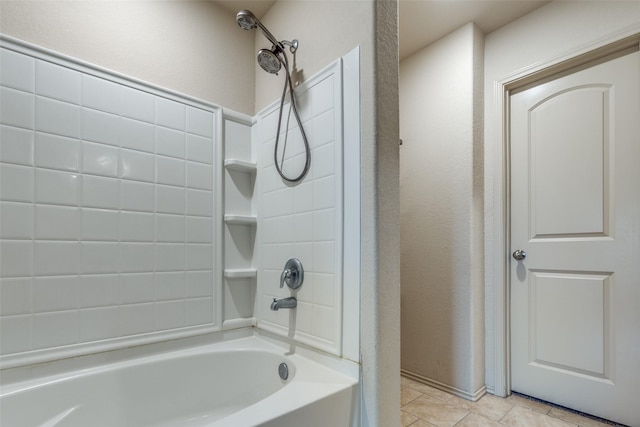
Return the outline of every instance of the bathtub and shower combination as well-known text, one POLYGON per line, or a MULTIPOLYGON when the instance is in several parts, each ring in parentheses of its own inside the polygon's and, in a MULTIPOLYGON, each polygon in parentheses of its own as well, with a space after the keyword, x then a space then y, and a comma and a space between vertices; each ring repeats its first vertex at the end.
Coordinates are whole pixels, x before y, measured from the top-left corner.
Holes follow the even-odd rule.
MULTIPOLYGON (((213 331, 202 328, 200 333, 166 335, 167 339, 153 339, 122 346, 126 336, 114 337, 119 345, 84 352, 71 345, 72 350, 47 359, 27 357, 18 363, 20 351, 9 354, 11 362, 0 367, 0 427, 100 426, 119 427, 183 426, 238 427, 262 426, 283 427, 352 427, 360 424, 360 365, 337 352, 296 339, 292 333, 279 333, 264 327, 254 318, 250 321, 230 322, 213 331)), ((286 51, 296 52, 298 41, 278 41, 251 12, 244 10, 237 14, 238 25, 245 30, 260 29, 273 45, 271 49, 261 49, 258 55, 259 65, 268 72, 277 73, 284 66, 286 73, 285 89, 280 103, 274 155, 275 166, 282 180, 293 184, 302 180, 310 173, 311 153, 303 125, 296 107, 286 51), (301 173, 292 176, 282 171, 277 159, 279 130, 287 87, 290 94, 289 101, 304 143, 304 167, 301 173)), ((263 310, 284 313, 299 309, 295 296, 302 282, 302 267, 286 265, 280 279, 281 288, 286 283, 292 290, 292 297, 275 299, 263 310)), ((335 317, 318 317, 322 320, 341 319, 342 302, 334 307, 335 317)), ((21 124, 9 117, 3 126, 21 128, 21 124)), ((23 165, 8 165, 6 170, 19 170, 23 165)), ((264 301, 264 295, 254 295, 258 304, 264 301)), ((206 295, 199 300, 210 303, 213 297, 206 295)), ((26 201, 7 199, 9 204, 18 204, 26 201)), ((55 103, 46 99, 40 102, 43 106, 55 103)), ((320 328, 322 333, 331 335, 332 331, 320 328)), ((16 92, 15 99, 21 99, 22 92, 16 92)), ((337 223, 330 232, 339 232, 337 223)), ((358 352, 351 348, 351 359, 358 352)), ((334 295, 343 295, 338 288, 334 295)), ((15 92, 10 86, 6 93, 15 92)), ((12 46, 21 44, 10 40, 12 46)))

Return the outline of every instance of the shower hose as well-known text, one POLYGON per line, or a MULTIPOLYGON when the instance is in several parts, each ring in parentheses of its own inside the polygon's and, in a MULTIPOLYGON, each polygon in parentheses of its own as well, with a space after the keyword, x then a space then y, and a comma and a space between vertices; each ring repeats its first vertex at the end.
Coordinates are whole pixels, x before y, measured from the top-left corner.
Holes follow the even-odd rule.
POLYGON ((277 56, 283 64, 286 72, 286 76, 280 103, 279 114, 274 152, 274 161, 276 169, 281 178, 288 182, 295 183, 299 182, 305 177, 309 170, 311 162, 311 156, 310 147, 298 111, 295 100, 294 90, 286 54, 282 51, 282 56, 284 60, 277 56), (302 171, 297 177, 293 178, 286 176, 282 169, 284 161, 285 154, 283 149, 281 161, 279 163, 277 154, 278 150, 283 111, 287 88, 289 88, 291 106, 302 136, 305 149, 305 165, 302 171))

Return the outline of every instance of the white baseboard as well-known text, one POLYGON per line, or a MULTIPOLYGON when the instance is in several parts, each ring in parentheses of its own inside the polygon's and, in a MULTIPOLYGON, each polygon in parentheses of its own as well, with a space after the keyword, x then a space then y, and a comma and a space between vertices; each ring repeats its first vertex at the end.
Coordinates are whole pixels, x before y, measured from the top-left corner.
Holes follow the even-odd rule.
POLYGON ((427 378, 420 375, 404 369, 401 369, 401 375, 434 388, 465 399, 471 401, 477 401, 487 393, 487 388, 485 384, 472 394, 468 392, 446 384, 427 378))

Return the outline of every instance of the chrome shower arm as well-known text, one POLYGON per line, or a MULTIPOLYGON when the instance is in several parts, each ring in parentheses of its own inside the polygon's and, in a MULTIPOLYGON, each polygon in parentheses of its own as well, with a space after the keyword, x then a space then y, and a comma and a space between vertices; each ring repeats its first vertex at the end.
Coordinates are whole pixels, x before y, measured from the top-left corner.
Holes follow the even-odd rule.
POLYGON ((297 50, 298 46, 298 41, 297 39, 293 39, 292 41, 283 40, 279 43, 283 46, 281 47, 284 48, 284 46, 289 46, 289 49, 292 54, 297 50))

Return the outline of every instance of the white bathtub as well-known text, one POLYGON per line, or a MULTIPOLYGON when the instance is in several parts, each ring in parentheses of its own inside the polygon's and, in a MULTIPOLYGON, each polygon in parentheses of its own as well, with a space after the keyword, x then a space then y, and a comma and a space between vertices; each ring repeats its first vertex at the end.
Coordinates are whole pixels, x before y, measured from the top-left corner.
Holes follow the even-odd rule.
POLYGON ((15 375, 4 375, 0 396, 0 426, 12 427, 89 426, 136 426, 233 427, 264 426, 347 427, 353 425, 355 409, 358 399, 357 380, 297 354, 288 355, 284 348, 257 337, 252 336, 213 344, 198 345, 120 360, 49 375, 15 381, 15 375), (278 372, 279 363, 286 363, 289 370, 288 380, 282 380, 278 372))

